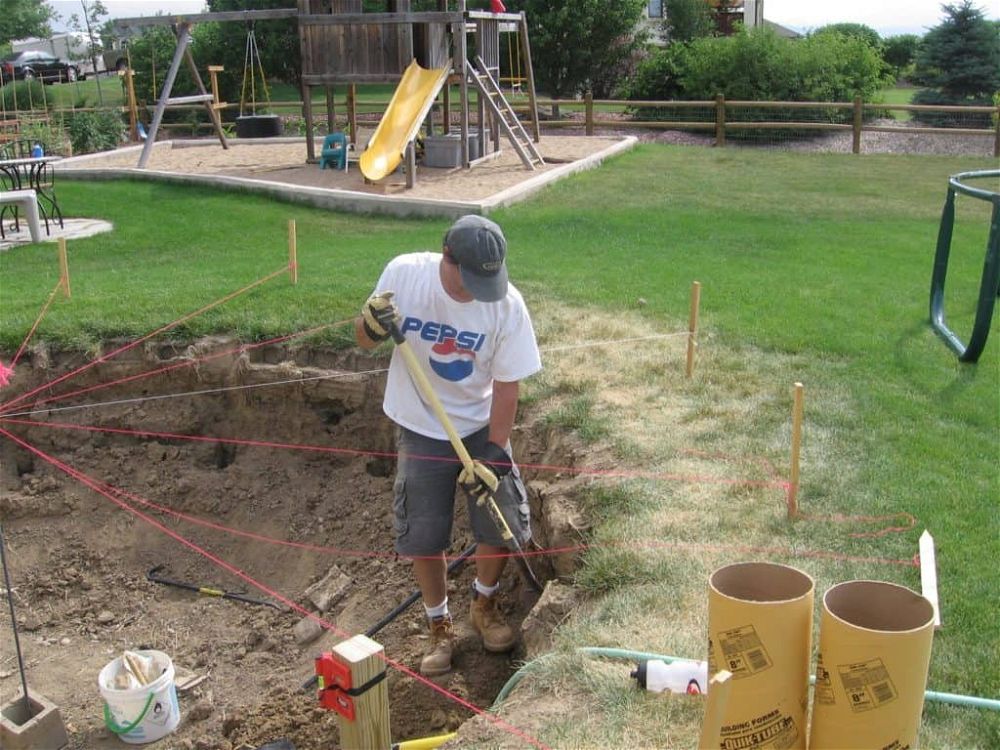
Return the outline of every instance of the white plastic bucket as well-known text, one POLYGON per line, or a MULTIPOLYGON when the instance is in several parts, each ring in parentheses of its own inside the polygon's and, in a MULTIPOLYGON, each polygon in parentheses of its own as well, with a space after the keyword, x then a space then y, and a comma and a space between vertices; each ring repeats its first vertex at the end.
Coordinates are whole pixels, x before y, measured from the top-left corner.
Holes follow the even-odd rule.
POLYGON ((180 713, 174 680, 175 672, 171 658, 163 652, 152 650, 135 652, 152 658, 161 672, 157 679, 145 686, 133 689, 118 689, 114 687, 114 676, 122 669, 120 656, 110 662, 101 670, 98 680, 100 691, 105 702, 104 715, 106 727, 125 742, 132 744, 142 744, 155 741, 173 732, 180 722, 180 713))

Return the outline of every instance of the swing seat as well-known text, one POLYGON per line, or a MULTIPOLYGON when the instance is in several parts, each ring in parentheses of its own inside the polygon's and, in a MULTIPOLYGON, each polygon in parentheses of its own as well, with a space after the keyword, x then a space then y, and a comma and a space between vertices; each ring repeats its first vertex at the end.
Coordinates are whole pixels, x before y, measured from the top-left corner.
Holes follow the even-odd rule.
POLYGON ((283 132, 283 124, 279 115, 242 115, 237 117, 235 122, 237 137, 242 138, 265 138, 281 136, 283 132))
POLYGON ((346 170, 347 166, 347 155, 348 145, 346 135, 338 131, 327 135, 324 140, 321 152, 320 169, 326 169, 328 164, 331 164, 334 168, 346 170))

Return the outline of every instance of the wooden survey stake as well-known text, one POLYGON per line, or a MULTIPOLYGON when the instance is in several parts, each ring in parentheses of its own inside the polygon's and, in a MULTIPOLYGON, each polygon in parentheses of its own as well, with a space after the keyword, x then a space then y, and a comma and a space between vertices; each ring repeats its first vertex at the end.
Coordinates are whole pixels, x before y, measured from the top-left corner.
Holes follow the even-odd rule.
POLYGON ((700 282, 694 281, 692 285, 687 346, 686 375, 689 379, 692 377, 693 372, 695 351, 697 346, 697 330, 700 301, 700 282))
POLYGON ((289 272, 292 285, 297 284, 298 273, 297 272, 297 240, 296 223, 294 219, 288 219, 288 236, 289 258, 289 272))
POLYGON ((941 623, 939 604, 936 562, 936 556, 934 539, 926 529, 919 538, 919 555, 922 595, 929 601, 933 608, 935 629, 940 629, 941 623))
POLYGON ((798 382, 794 384, 793 420, 792 426, 790 475, 787 500, 788 512, 788 518, 794 518, 798 513, 798 503, 797 498, 799 487, 799 470, 803 408, 803 384, 798 382))
POLYGON ((68 267, 67 246, 65 238, 61 237, 58 240, 58 252, 60 271, 60 283, 67 299, 71 297, 71 291, 68 267))
MULTIPOLYGON (((358 695, 352 695, 354 706, 354 720, 349 719, 342 715, 338 715, 340 734, 340 746, 346 750, 391 750, 391 741, 389 715, 388 688, 384 678, 358 695)), ((350 667, 352 689, 356 690, 367 685, 386 673, 386 663, 383 657, 384 650, 382 646, 364 635, 357 635, 333 647, 335 658, 350 667)))

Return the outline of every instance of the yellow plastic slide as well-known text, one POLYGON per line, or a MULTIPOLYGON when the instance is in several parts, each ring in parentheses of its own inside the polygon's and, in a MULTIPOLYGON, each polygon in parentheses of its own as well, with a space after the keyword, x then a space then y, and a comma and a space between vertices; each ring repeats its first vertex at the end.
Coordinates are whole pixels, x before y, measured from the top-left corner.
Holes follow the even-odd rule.
POLYGON ((423 121, 448 76, 448 68, 424 69, 414 60, 407 68, 374 134, 359 159, 360 169, 367 179, 375 181, 383 178, 392 172, 401 162, 406 145, 415 138, 423 121))

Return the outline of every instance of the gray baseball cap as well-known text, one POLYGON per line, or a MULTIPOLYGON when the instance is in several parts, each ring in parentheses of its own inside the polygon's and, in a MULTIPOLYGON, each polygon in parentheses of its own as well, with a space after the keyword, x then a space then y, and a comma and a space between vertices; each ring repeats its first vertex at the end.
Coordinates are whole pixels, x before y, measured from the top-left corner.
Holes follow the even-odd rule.
POLYGON ((496 223, 480 215, 466 215, 457 220, 446 233, 443 243, 448 249, 452 257, 459 265, 463 285, 477 301, 494 302, 502 300, 507 295, 508 275, 505 263, 506 241, 502 231, 496 223))

